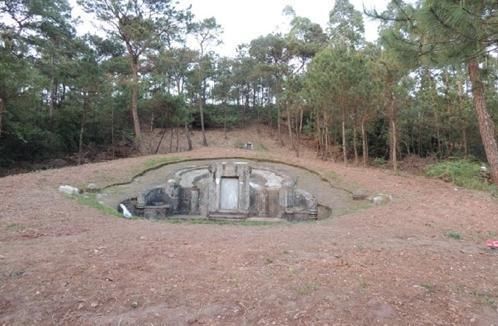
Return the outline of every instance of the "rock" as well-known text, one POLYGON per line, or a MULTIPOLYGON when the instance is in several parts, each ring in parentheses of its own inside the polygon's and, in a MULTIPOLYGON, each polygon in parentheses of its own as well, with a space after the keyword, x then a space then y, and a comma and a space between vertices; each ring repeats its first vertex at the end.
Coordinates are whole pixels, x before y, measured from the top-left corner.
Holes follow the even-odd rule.
POLYGON ((131 303, 131 307, 135 309, 138 308, 139 305, 138 302, 134 301, 131 303))
POLYGON ((97 184, 93 183, 89 183, 86 187, 85 191, 88 192, 95 192, 99 190, 97 184))
POLYGON ((352 196, 353 200, 366 200, 368 197, 368 192, 363 190, 357 190, 353 192, 352 196))
POLYGON ((58 190, 60 191, 58 192, 64 193, 68 195, 76 195, 80 193, 80 191, 78 188, 67 185, 61 185, 58 190))
POLYGON ((374 205, 383 205, 388 203, 392 201, 393 199, 391 195, 385 194, 379 193, 381 194, 376 194, 368 198, 374 205))
POLYGON ((99 306, 99 303, 97 302, 92 302, 90 306, 93 308, 95 308, 99 306))

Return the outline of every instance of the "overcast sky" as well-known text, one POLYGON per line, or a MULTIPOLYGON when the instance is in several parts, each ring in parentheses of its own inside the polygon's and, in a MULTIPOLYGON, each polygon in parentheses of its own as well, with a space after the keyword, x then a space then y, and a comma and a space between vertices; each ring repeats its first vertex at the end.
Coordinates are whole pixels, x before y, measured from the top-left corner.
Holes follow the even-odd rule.
MULTIPOLYGON (((282 11, 288 5, 292 6, 298 16, 308 17, 313 21, 321 24, 325 29, 329 15, 334 5, 334 0, 179 0, 182 7, 186 7, 190 4, 197 19, 202 19, 214 16, 224 29, 223 42, 215 51, 225 56, 234 56, 237 45, 249 42, 259 36, 275 32, 286 32, 289 25, 288 19, 283 16, 282 11)), ((382 11, 389 0, 350 0, 355 6, 357 10, 363 11, 363 5, 368 9, 375 8, 382 11)), ((365 18, 366 38, 372 42, 377 36, 377 23, 365 18)), ((79 8, 75 8, 73 15, 81 16, 86 26, 91 18, 83 14, 79 8)), ((89 28, 81 27, 80 32, 85 32, 89 28)), ((76 0, 69 0, 75 6, 76 0)))
MULTIPOLYGON (((259 36, 278 31, 285 32, 289 25, 289 21, 283 16, 282 11, 287 5, 291 5, 298 16, 308 17, 313 21, 321 24, 325 28, 329 17, 329 13, 333 8, 335 0, 179 0, 182 5, 192 4, 192 10, 198 19, 214 16, 224 30, 223 40, 224 44, 220 46, 217 52, 226 55, 234 55, 237 45, 249 42, 259 36)), ((368 9, 376 8, 383 11, 389 0, 350 0, 358 10, 363 11, 363 4, 368 9)), ((366 36, 368 40, 375 40, 377 36, 377 23, 365 18, 366 36)))

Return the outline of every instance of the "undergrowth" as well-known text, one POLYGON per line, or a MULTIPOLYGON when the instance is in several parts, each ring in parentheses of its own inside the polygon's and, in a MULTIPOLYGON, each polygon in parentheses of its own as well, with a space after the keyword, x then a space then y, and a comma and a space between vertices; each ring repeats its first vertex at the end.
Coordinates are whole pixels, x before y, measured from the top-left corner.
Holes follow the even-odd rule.
POLYGON ((121 215, 118 211, 99 202, 95 194, 82 194, 84 195, 79 195, 71 196, 75 199, 81 204, 87 206, 97 209, 104 213, 108 215, 112 215, 117 217, 121 217, 121 215))
POLYGON ((469 160, 449 160, 430 165, 426 170, 426 175, 430 177, 441 179, 447 182, 451 182, 457 186, 470 189, 490 192, 493 196, 498 197, 498 187, 495 185, 488 182, 481 174, 481 163, 469 160))

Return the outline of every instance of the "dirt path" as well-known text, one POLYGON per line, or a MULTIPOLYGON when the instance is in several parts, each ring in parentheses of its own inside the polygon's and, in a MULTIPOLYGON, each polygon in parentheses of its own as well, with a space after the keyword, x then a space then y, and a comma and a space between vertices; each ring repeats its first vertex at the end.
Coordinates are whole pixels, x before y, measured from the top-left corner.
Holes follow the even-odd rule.
POLYGON ((372 191, 393 194, 393 203, 318 223, 263 226, 175 224, 135 220, 131 221, 105 215, 99 210, 81 205, 57 192, 59 184, 85 185, 93 181, 101 185, 128 179, 141 170, 163 160, 168 156, 136 158, 0 178, 0 325, 32 324, 109 325, 143 324, 164 325, 205 324, 248 325, 307 325, 318 324, 341 325, 471 325, 498 325, 498 253, 484 249, 484 241, 498 234, 498 202, 486 194, 459 189, 441 182, 413 176, 395 176, 386 171, 351 167, 315 160, 313 153, 305 152, 299 160, 265 134, 255 135, 265 148, 253 152, 227 148, 208 148, 171 156, 195 158, 235 156, 278 159, 287 163, 299 164, 324 173, 334 173, 345 183, 372 191), (463 239, 457 240, 448 236, 449 232, 463 239))

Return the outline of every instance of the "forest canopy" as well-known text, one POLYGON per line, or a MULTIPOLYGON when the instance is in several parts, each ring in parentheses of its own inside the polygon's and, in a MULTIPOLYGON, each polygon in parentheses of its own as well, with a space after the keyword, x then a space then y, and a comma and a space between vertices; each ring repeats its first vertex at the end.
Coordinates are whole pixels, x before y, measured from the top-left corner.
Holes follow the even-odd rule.
POLYGON ((241 127, 249 123, 265 124, 276 130, 280 143, 285 133, 289 147, 299 155, 301 141, 305 139, 313 143, 319 157, 367 165, 374 158, 387 160, 397 170, 398 161, 409 155, 442 159, 457 157, 487 161, 494 182, 498 184, 498 149, 497 145, 498 101, 497 85, 498 5, 495 0, 469 1, 432 0, 410 1, 392 0, 385 11, 360 12, 347 0, 336 0, 330 11, 328 26, 323 26, 299 15, 289 6, 282 13, 290 18, 288 32, 263 35, 239 47, 235 57, 223 57, 215 51, 222 40, 223 27, 213 18, 197 19, 188 8, 179 8, 174 0, 79 0, 78 5, 108 27, 97 34, 80 35, 68 0, 1 0, 0 7, 0 167, 12 167, 21 162, 32 163, 71 155, 78 164, 84 162, 89 152, 106 152, 111 158, 126 155, 119 148, 126 147, 145 154, 157 152, 159 147, 145 145, 144 134, 158 130, 173 130, 186 149, 193 149, 189 133, 195 129, 203 133, 203 145, 208 146, 205 129, 241 127), (380 21, 379 39, 373 43, 365 39, 364 14, 380 21))

